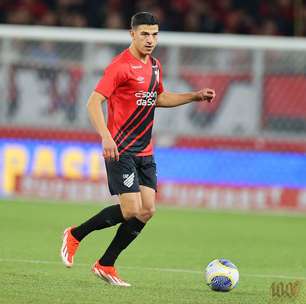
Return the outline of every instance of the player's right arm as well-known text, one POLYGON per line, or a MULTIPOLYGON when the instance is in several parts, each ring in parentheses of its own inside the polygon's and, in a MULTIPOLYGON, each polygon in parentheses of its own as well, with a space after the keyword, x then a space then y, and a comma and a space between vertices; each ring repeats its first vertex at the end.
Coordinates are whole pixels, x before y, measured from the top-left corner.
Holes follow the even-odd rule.
POLYGON ((103 155, 106 160, 110 160, 113 159, 119 161, 119 155, 116 143, 114 141, 107 127, 104 115, 102 109, 102 105, 107 99, 101 94, 95 91, 90 95, 87 104, 87 108, 91 123, 101 137, 102 141, 103 151, 103 155))

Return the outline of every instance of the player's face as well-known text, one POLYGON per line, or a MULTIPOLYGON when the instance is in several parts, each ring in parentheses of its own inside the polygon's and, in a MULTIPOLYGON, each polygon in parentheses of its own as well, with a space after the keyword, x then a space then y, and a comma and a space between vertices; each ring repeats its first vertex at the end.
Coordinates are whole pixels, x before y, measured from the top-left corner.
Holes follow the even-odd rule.
POLYGON ((156 47, 159 28, 158 25, 140 25, 135 28, 135 29, 131 30, 132 41, 135 46, 140 53, 144 55, 150 55, 156 47))

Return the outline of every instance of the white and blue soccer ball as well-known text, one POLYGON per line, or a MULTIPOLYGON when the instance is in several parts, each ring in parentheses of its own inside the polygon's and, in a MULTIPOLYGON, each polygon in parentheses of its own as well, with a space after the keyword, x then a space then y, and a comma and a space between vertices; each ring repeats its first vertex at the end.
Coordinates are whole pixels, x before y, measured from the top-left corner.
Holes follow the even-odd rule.
POLYGON ((239 273, 238 269, 231 261, 224 259, 216 259, 211 262, 207 265, 205 272, 205 276, 207 284, 212 290, 217 291, 229 291, 233 289, 237 286, 239 279, 239 273))

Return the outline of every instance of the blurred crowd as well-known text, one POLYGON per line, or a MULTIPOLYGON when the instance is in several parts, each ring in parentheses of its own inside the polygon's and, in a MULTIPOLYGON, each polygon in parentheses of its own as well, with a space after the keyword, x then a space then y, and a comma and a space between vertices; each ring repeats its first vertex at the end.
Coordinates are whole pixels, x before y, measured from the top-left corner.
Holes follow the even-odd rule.
POLYGON ((170 0, 166 1, 160 0, 28 0, 0 0, 0 23, 54 26, 87 27, 121 29, 129 28, 129 19, 136 11, 150 11, 159 18, 162 30, 197 32, 250 34, 267 35, 302 35, 306 34, 302 29, 303 21, 306 21, 306 5, 302 6, 303 1, 299 1, 301 7, 294 7, 294 0, 253 0, 249 1, 243 0, 170 0))

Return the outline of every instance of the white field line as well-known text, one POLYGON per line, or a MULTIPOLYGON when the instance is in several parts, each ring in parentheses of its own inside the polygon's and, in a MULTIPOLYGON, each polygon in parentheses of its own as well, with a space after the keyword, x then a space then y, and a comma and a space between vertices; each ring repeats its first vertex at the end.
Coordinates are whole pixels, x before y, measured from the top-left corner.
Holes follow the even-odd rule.
MULTIPOLYGON (((150 267, 124 266, 120 266, 120 268, 126 269, 130 269, 150 271, 179 273, 202 274, 204 273, 201 271, 184 269, 162 268, 150 267)), ((0 258, 0 263, 14 263, 37 264, 48 264, 63 265, 64 267, 63 263, 55 261, 39 260, 16 259, 12 259, 0 258)), ((241 276, 243 277, 266 278, 284 279, 293 280, 306 280, 306 275, 305 277, 297 276, 277 275, 275 274, 250 274, 242 273, 241 276)), ((90 268, 92 266, 89 264, 81 263, 77 263, 77 266, 85 266, 90 268)))

